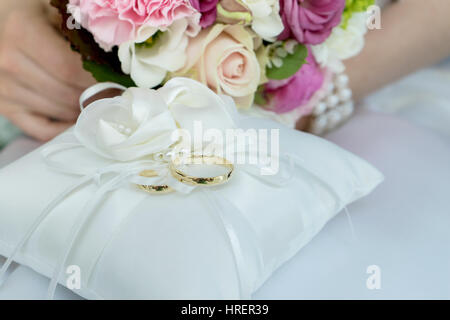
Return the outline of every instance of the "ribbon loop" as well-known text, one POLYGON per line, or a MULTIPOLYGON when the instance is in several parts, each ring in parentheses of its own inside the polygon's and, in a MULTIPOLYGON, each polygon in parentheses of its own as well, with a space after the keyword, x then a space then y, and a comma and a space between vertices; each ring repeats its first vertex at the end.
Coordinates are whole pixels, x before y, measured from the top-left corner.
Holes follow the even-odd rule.
POLYGON ((117 89, 125 91, 127 88, 119 84, 110 82, 102 82, 94 85, 85 90, 81 95, 79 99, 80 110, 83 111, 85 107, 84 105, 86 101, 87 101, 92 98, 96 95, 104 91, 111 89, 117 89))

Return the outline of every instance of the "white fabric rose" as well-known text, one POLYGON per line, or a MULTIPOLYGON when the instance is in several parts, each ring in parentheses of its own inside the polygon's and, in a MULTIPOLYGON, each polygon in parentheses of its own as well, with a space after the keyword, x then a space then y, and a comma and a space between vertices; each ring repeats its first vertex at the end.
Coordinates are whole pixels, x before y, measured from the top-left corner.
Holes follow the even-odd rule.
POLYGON ((187 78, 173 78, 164 85, 158 92, 165 101, 179 127, 193 133, 194 129, 194 122, 200 121, 204 130, 213 129, 224 130, 235 127, 235 117, 237 113, 237 108, 232 98, 224 95, 218 95, 206 86, 197 81, 187 78))
POLYGON ((252 24, 252 28, 259 36, 265 40, 273 42, 279 34, 283 31, 284 27, 280 14, 280 6, 278 0, 242 0, 243 3, 248 7, 251 12, 253 17, 252 24))
POLYGON ((182 68, 186 62, 186 50, 188 43, 188 38, 196 36, 200 30, 200 26, 194 20, 185 18, 176 21, 166 30, 162 30, 148 26, 141 27, 135 40, 124 43, 119 48, 118 55, 122 65, 122 69, 125 74, 129 74, 138 87, 152 88, 162 83, 168 72, 174 72, 182 68), (136 43, 142 43, 155 36, 158 32, 162 32, 151 47, 143 47, 136 46, 136 43))
POLYGON ((132 161, 153 154, 165 151, 174 143, 173 136, 174 131, 180 129, 188 130, 193 136, 194 121, 200 121, 204 129, 212 128, 223 130, 235 127, 231 111, 236 109, 231 98, 227 99, 219 96, 205 86, 193 80, 185 78, 175 78, 167 82, 165 86, 157 90, 142 88, 129 88, 119 97, 97 100, 82 111, 75 127, 75 134, 80 143, 90 150, 106 158, 121 161, 132 161))
POLYGON ((364 11, 360 13, 354 13, 349 20, 346 29, 342 28, 341 26, 334 28, 329 38, 322 44, 311 47, 316 60, 322 67, 326 67, 334 72, 339 73, 344 71, 345 67, 342 61, 358 55, 364 47, 364 37, 367 31, 367 15, 364 11))

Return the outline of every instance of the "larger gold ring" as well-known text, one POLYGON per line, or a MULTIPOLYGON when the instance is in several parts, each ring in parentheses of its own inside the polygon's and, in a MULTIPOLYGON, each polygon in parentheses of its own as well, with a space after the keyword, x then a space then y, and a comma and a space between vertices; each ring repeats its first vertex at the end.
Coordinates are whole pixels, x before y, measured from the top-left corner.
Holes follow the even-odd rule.
MULTIPOLYGON (((166 185, 138 185, 139 188, 149 193, 156 194, 163 194, 173 192, 174 190, 170 187, 166 185)), ((158 176, 157 172, 153 170, 145 170, 139 173, 139 175, 143 177, 154 177, 158 176)))
MULTIPOLYGON (((196 186, 200 185, 207 186, 217 185, 225 183, 229 180, 234 170, 234 167, 232 163, 223 158, 212 156, 199 156, 191 155, 184 160, 189 160, 189 163, 197 164, 218 165, 227 168, 228 172, 224 174, 212 177, 197 177, 189 175, 176 167, 180 161, 175 161, 170 164, 169 168, 172 174, 177 180, 181 182, 189 185, 196 186)), ((183 163, 181 160, 181 164, 187 164, 183 163)))

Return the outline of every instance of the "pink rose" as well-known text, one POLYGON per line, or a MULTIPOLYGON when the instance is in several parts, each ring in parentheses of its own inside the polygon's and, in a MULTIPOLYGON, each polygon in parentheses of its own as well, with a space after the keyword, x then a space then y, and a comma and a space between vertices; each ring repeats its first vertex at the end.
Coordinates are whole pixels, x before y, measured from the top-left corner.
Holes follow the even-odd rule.
POLYGON ((324 79, 324 75, 315 60, 312 54, 310 52, 305 63, 295 75, 290 78, 283 80, 271 80, 266 84, 264 93, 269 100, 269 105, 271 109, 277 113, 285 113, 307 104, 312 97, 322 86, 324 79))
POLYGON ((217 16, 217 4, 220 0, 190 0, 191 5, 198 11, 202 14, 201 15, 200 25, 202 28, 206 28, 213 24, 216 20, 217 16))
POLYGON ((329 36, 333 28, 339 25, 345 6, 345 0, 280 0, 282 19, 285 27, 284 31, 280 34, 279 39, 284 40, 293 37, 299 42, 303 44, 308 44, 315 45, 324 42, 329 36))
POLYGON ((85 28, 92 33, 97 42, 106 50, 110 50, 113 46, 121 44, 135 39, 138 31, 141 26, 148 26, 162 29, 163 30, 170 26, 176 20, 193 16, 198 13, 191 5, 188 0, 69 0, 68 8, 76 20, 85 28))
POLYGON ((207 29, 203 29, 198 36, 189 40, 189 44, 187 50, 187 62, 184 68, 175 74, 190 77, 201 82, 220 94, 225 94, 232 97, 239 108, 248 108, 253 104, 254 94, 261 81, 262 75, 260 64, 255 53, 255 34, 241 25, 230 25, 217 24, 207 29))

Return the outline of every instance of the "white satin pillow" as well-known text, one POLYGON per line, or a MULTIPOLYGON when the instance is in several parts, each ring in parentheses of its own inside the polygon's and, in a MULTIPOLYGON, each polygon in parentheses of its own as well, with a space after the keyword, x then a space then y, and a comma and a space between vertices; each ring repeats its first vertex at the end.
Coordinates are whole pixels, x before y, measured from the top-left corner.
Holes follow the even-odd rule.
MULTIPOLYGON (((330 219, 350 203, 371 192, 383 179, 382 175, 367 162, 321 138, 284 128, 268 120, 247 118, 239 126, 243 128, 280 128, 280 153, 286 153, 297 159, 294 166, 282 162, 282 171, 291 170, 292 178, 283 186, 272 185, 237 169, 230 183, 218 187, 194 190, 190 195, 175 193, 164 195, 149 195, 131 184, 111 193, 91 217, 75 245, 66 265, 77 265, 81 271, 81 288, 73 291, 88 299, 231 299, 248 298, 273 272, 313 238, 330 219), (226 215, 229 225, 224 225, 218 215, 226 215)), ((45 146, 0 170, 0 255, 8 256, 14 247, 48 203, 75 181, 76 177, 55 172, 45 166, 40 153, 45 146)), ((28 266, 46 276, 51 277, 61 254, 66 237, 84 205, 97 188, 93 183, 77 191, 60 204, 38 228, 17 258, 17 262, 28 266)), ((60 160, 73 161, 83 165, 83 159, 97 157, 79 149, 60 156, 60 160)), ((74 135, 69 131, 48 144, 76 141, 74 135)), ((66 286, 67 275, 63 274, 58 281, 66 286)))

